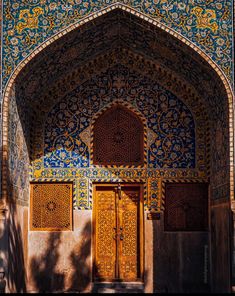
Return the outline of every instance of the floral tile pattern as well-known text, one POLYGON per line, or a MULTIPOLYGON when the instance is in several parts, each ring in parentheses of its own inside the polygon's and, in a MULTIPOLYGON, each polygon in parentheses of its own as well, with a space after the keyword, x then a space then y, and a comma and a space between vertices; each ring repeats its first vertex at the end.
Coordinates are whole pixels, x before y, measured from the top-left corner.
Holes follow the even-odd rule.
POLYGON ((153 0, 144 1, 138 0, 126 0, 122 1, 110 0, 104 0, 100 1, 94 0, 85 1, 77 0, 61 1, 41 0, 30 0, 20 1, 4 0, 3 31, 3 87, 5 86, 9 77, 20 62, 27 56, 39 45, 50 37, 69 25, 92 13, 95 13, 102 9, 107 7, 112 4, 119 2, 129 6, 159 21, 172 28, 197 45, 203 50, 218 64, 231 82, 232 76, 232 0, 185 0, 187 1, 153 0))
POLYGON ((195 126, 193 117, 190 111, 186 105, 170 92, 166 90, 157 83, 153 83, 122 66, 118 65, 102 75, 96 77, 80 86, 63 98, 52 110, 49 114, 45 123, 44 146, 44 168, 75 168, 88 167, 90 162, 89 149, 80 136, 85 129, 89 126, 91 118, 103 107, 109 103, 121 97, 126 98, 126 100, 138 109, 147 120, 147 124, 153 138, 149 144, 148 157, 148 163, 150 168, 195 168, 196 159, 195 154, 195 126))

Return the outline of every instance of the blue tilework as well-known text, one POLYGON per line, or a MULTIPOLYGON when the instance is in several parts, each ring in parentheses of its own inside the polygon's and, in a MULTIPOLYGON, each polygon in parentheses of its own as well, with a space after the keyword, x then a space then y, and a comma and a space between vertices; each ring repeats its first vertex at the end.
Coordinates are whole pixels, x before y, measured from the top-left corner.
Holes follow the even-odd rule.
MULTIPOLYGON (((38 0, 15 1, 11 0, 3 0, 4 5, 3 28, 3 86, 4 88, 11 74, 19 63, 34 50, 37 46, 62 29, 88 15, 117 2, 116 0, 87 1, 75 0, 64 1, 38 0)), ((233 5, 232 0, 187 0, 183 1, 155 0, 142 1, 138 0, 126 0, 118 1, 133 7, 138 11, 154 18, 172 28, 197 45, 209 55, 221 68, 231 81, 232 75, 232 9, 233 5)))
POLYGON ((81 168, 88 167, 90 162, 90 157, 88 149, 85 143, 81 140, 80 135, 89 125, 92 117, 106 105, 121 97, 138 109, 147 120, 148 128, 152 130, 156 138, 150 146, 148 153, 148 163, 150 168, 195 168, 195 126, 192 114, 188 108, 181 100, 158 84, 150 81, 146 77, 141 77, 123 66, 117 64, 117 66, 81 85, 62 99, 59 103, 57 103, 48 115, 45 125, 44 168, 81 168), (127 81, 132 82, 131 86, 127 87, 127 81))

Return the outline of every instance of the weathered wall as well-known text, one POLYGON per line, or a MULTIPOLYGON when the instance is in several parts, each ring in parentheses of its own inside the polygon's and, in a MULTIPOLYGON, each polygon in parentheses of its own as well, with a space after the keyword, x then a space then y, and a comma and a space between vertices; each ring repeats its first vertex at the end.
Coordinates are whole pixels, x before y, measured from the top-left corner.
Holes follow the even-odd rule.
MULTIPOLYGON (((0 255, 1 253, 0 262, 0 271, 6 273, 7 269, 8 259, 8 253, 7 251, 8 247, 7 238, 8 240, 7 222, 7 217, 4 207, 5 209, 5 205, 1 205, 0 220, 0 255)), ((0 281, 0 288, 2 292, 5 291, 6 287, 6 277, 0 281)))
POLYGON ((164 213, 162 213, 160 219, 152 221, 153 225, 152 227, 153 231, 153 251, 154 255, 153 266, 153 292, 170 293, 182 292, 187 293, 194 292, 192 293, 209 292, 210 290, 210 278, 209 280, 210 272, 209 270, 210 266, 210 252, 208 238, 208 232, 168 232, 164 231, 164 213))
POLYGON ((212 206, 211 211, 211 233, 210 237, 211 241, 211 274, 212 288, 212 292, 231 292, 231 287, 232 273, 231 275, 232 268, 232 264, 231 260, 232 256, 232 249, 231 249, 233 241, 232 234, 232 216, 230 202, 228 202, 221 204, 212 206))
MULTIPOLYGON (((230 292, 231 290, 232 264, 232 252, 231 247, 233 238, 232 237, 231 219, 232 217, 231 213, 230 194, 230 180, 229 175, 231 170, 229 158, 230 158, 228 146, 225 144, 228 140, 229 135, 228 130, 228 126, 224 123, 228 122, 228 114, 225 112, 220 112, 218 107, 217 111, 221 114, 223 114, 223 119, 216 116, 216 112, 213 114, 214 122, 211 134, 213 141, 211 148, 211 161, 210 190, 210 227, 211 263, 211 283, 212 291, 219 292, 225 291, 230 292)), ((221 106, 219 107, 226 108, 226 106, 221 106)), ((223 98, 222 93, 220 98, 223 98)))
POLYGON ((63 232, 45 232, 29 231, 28 236, 28 262, 27 266, 28 272, 28 281, 27 288, 28 292, 75 291, 83 292, 92 290, 91 283, 91 278, 92 274, 91 270, 92 266, 91 242, 92 238, 91 229, 91 211, 83 211, 75 210, 73 214, 73 231, 63 232))
POLYGON ((7 291, 12 292, 22 292, 26 291, 26 281, 27 276, 26 272, 27 246, 28 239, 27 232, 28 219, 25 210, 28 203, 29 193, 29 162, 26 142, 26 138, 23 132, 21 118, 19 115, 15 98, 15 90, 13 86, 11 93, 9 105, 9 117, 8 119, 9 125, 7 147, 3 160, 5 168, 5 173, 2 180, 4 184, 7 184, 3 193, 2 191, 2 197, 6 204, 6 222, 3 230, 5 239, 4 243, 7 247, 3 252, 7 259, 7 265, 5 268, 5 278, 7 281, 7 291))
MULTIPOLYGON (((74 228, 73 232, 37 232, 29 231, 28 274, 28 284, 27 288, 28 292, 39 291, 43 292, 48 291, 74 291, 87 292, 92 291, 92 261, 92 237, 91 230, 92 212, 75 210, 74 213, 74 228)), ((164 233, 163 224, 163 214, 160 220, 147 220, 147 213, 145 213, 144 226, 145 235, 144 248, 145 292, 149 293, 156 292, 196 292, 209 291, 209 254, 207 233, 164 233), (195 271, 197 275, 195 278, 195 271)))
POLYGON ((7 233, 7 260, 6 277, 7 283, 6 292, 15 292, 19 293, 26 292, 27 278, 27 270, 26 265, 27 261, 28 241, 28 223, 27 208, 23 206, 18 205, 15 203, 8 203, 8 214, 6 226, 5 230, 7 233))

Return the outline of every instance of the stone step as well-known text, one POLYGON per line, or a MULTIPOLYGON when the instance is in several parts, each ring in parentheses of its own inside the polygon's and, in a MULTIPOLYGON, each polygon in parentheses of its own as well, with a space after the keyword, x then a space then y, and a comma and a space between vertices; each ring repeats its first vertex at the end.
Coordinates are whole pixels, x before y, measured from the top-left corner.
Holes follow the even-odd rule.
POLYGON ((108 283, 94 283, 93 286, 92 292, 95 293, 144 293, 144 284, 142 283, 118 282, 110 282, 108 283))

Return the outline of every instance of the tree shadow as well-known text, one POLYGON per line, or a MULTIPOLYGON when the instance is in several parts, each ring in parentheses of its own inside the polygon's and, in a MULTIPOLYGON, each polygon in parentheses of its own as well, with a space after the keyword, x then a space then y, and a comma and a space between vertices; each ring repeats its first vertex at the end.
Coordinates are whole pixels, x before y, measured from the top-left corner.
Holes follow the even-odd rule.
POLYGON ((68 269, 68 273, 60 272, 57 271, 60 256, 59 251, 59 247, 63 239, 61 238, 62 234, 61 232, 52 232, 49 236, 47 242, 47 250, 41 255, 33 257, 30 262, 30 269, 33 282, 34 282, 36 291, 44 293, 47 292, 62 292, 66 291, 82 292, 88 288, 91 283, 91 269, 88 260, 91 253, 91 224, 89 221, 83 229, 81 233, 81 243, 77 245, 69 255, 68 269))
POLYGON ((9 212, 8 216, 6 229, 8 238, 8 267, 6 277, 8 283, 9 289, 18 293, 22 292, 26 292, 26 276, 25 261, 23 249, 23 244, 21 227, 16 219, 16 205, 12 202, 8 204, 8 208, 9 212))
MULTIPOLYGON (((1 147, 1 151, 7 151, 9 154, 0 154, 2 169, 3 167, 1 178, 2 183, 1 186, 0 209, 1 220, 0 253, 0 264, 1 272, 5 274, 5 279, 7 283, 7 288, 8 292, 18 292, 16 293, 26 292, 26 270, 25 265, 26 258, 24 258, 24 250, 26 250, 27 242, 23 240, 22 232, 24 234, 27 229, 27 227, 24 221, 24 206, 26 203, 20 194, 20 189, 19 188, 23 183, 17 184, 16 180, 16 176, 24 176, 21 165, 25 163, 23 157, 21 160, 22 146, 17 147, 16 140, 20 140, 17 137, 16 127, 20 122, 17 116, 17 108, 13 107, 14 93, 13 87, 11 90, 9 106, 9 130, 8 141, 6 145, 1 147)), ((23 190, 23 185, 21 189, 23 190)))
POLYGON ((91 223, 87 222, 81 234, 82 240, 81 244, 79 245, 77 249, 75 248, 71 253, 69 258, 74 271, 73 272, 70 279, 71 283, 69 289, 67 290, 72 291, 76 291, 81 292, 85 291, 88 288, 91 283, 92 278, 91 269, 91 264, 87 261, 90 257, 91 253, 91 223))
POLYGON ((52 232, 49 236, 47 243, 47 249, 44 254, 39 256, 38 258, 34 257, 31 260, 30 265, 30 269, 32 276, 34 282, 38 292, 43 292, 64 291, 64 283, 65 277, 63 273, 56 272, 56 268, 59 256, 58 248, 61 242, 61 232, 52 232))

